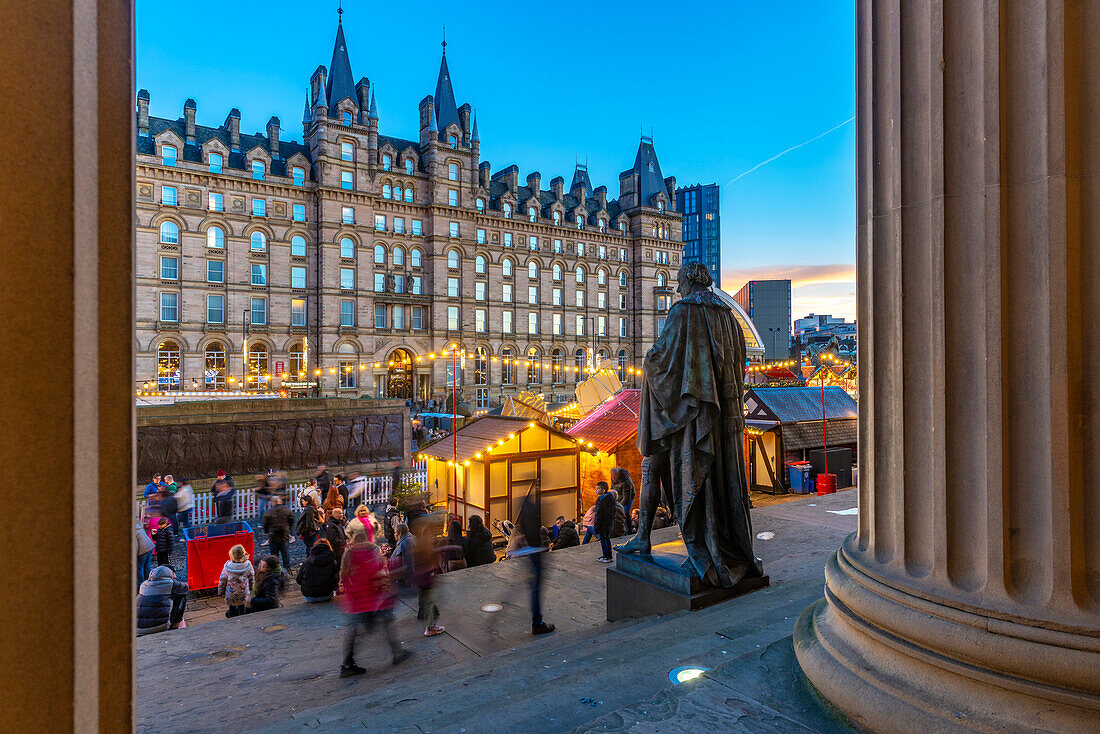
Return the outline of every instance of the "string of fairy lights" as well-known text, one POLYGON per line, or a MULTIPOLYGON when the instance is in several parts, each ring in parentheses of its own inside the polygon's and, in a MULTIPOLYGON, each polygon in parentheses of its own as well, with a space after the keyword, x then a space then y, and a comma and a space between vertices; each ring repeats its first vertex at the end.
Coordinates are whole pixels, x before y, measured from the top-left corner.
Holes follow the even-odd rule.
MULTIPOLYGON (((487 455, 505 448, 505 442, 514 440, 517 434, 513 432, 495 442, 490 441, 482 451, 475 452, 473 460, 481 460, 487 455)), ((580 448, 600 455, 600 450, 595 448, 593 442, 582 437, 575 437, 564 434, 560 437, 571 441, 580 448)), ((417 461, 444 461, 443 458, 428 452, 421 452, 416 455, 417 461)), ((448 459, 445 464, 449 467, 463 466, 468 467, 471 463, 470 459, 459 461, 448 459)), ((533 421, 528 423, 527 428, 535 428, 538 423, 533 421)), ((446 439, 440 444, 445 446, 446 439)))

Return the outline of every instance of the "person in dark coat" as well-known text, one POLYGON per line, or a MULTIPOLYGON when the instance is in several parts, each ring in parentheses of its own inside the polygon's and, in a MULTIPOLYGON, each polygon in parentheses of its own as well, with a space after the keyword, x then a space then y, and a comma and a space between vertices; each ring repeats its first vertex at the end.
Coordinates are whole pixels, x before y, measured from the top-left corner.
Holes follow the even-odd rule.
POLYGON ((600 540, 602 554, 597 560, 601 562, 610 563, 612 559, 612 552, 610 539, 616 512, 616 502, 606 482, 601 481, 596 484, 599 495, 595 505, 596 510, 594 524, 596 533, 600 540))
POLYGON ((566 520, 560 527, 557 539, 552 543, 551 550, 557 550, 580 545, 580 539, 574 522, 570 520, 566 520))
POLYGON ((280 607, 279 597, 286 589, 286 574, 280 566, 278 558, 272 554, 261 559, 255 581, 253 595, 248 604, 247 613, 259 612, 280 607))
POLYGON ((272 554, 281 556, 284 569, 290 567, 289 544, 294 519, 290 510, 283 505, 281 497, 276 494, 272 494, 269 499, 270 507, 263 517, 262 524, 263 529, 269 540, 269 549, 272 554))
POLYGON ((536 544, 530 542, 524 553, 531 562, 532 573, 529 585, 532 622, 531 635, 546 634, 555 631, 555 625, 545 622, 542 615, 541 600, 541 589, 543 573, 543 555, 547 549, 543 546, 548 544, 550 534, 542 525, 540 503, 535 500, 534 492, 530 491, 527 495, 521 508, 517 525, 520 533, 526 538, 541 538, 543 542, 536 544))
POLYGON ((158 566, 170 566, 170 555, 174 547, 174 535, 167 517, 161 517, 158 522, 158 527, 154 530, 153 540, 155 547, 155 553, 158 566))
POLYGON ((312 548, 321 529, 321 523, 317 505, 313 496, 309 494, 303 494, 300 500, 303 507, 303 511, 296 524, 296 532, 302 539, 306 548, 312 548))
POLYGON ((466 539, 463 535, 461 524, 459 520, 452 520, 449 525, 449 530, 445 545, 442 551, 442 555, 445 571, 459 570, 468 567, 466 559, 467 545, 466 539))
POLYGON ((391 550, 396 547, 396 540, 394 528, 395 520, 400 518, 400 513, 397 507, 396 500, 392 496, 389 500, 385 511, 383 525, 383 532, 386 540, 389 545, 391 550))
POLYGON ((340 507, 334 507, 331 512, 330 516, 323 526, 322 530, 323 536, 329 543, 335 555, 338 567, 347 542, 343 511, 340 507))
POLYGON ((481 516, 474 514, 469 519, 469 525, 466 537, 466 559, 468 567, 472 567, 496 562, 496 557, 493 545, 491 532, 485 526, 481 516))
POLYGON ((630 520, 635 493, 635 488, 628 469, 620 467, 613 467, 610 472, 611 478, 611 483, 610 488, 617 493, 619 502, 623 506, 627 520, 627 531, 633 530, 630 520))
POLYGON ((318 489, 322 497, 326 496, 331 484, 330 476, 326 466, 322 465, 317 467, 316 477, 316 481, 318 489))
POLYGON ((158 566, 150 572, 149 578, 139 586, 137 604, 137 636, 178 628, 183 620, 188 589, 187 584, 177 580, 174 570, 167 566, 158 566))
POLYGON ((233 499, 235 491, 233 481, 223 471, 219 471, 213 487, 214 500, 216 511, 216 517, 215 524, 221 524, 228 523, 231 519, 233 511, 233 499))
POLYGON ((350 509, 349 486, 346 484, 344 475, 338 473, 333 479, 333 487, 337 490, 343 501, 345 509, 350 509))
POLYGON ((622 504, 618 502, 615 489, 611 489, 610 494, 616 498, 615 507, 615 516, 612 524, 611 537, 614 538, 620 537, 626 534, 627 525, 626 512, 622 504))
POLYGON ((296 579, 301 589, 305 601, 313 603, 328 601, 334 596, 338 582, 338 566, 335 555, 331 547, 326 539, 321 539, 310 548, 309 555, 299 568, 296 579))

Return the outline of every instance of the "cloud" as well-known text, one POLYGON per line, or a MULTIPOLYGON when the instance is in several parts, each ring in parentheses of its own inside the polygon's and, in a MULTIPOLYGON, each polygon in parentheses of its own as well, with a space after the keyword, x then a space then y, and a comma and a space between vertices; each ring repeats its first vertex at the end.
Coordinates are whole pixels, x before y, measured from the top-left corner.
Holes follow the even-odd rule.
POLYGON ((750 280, 781 279, 791 279, 793 289, 815 284, 838 283, 856 283, 855 265, 848 263, 808 265, 773 265, 748 268, 723 268, 722 279, 727 291, 734 293, 750 280))

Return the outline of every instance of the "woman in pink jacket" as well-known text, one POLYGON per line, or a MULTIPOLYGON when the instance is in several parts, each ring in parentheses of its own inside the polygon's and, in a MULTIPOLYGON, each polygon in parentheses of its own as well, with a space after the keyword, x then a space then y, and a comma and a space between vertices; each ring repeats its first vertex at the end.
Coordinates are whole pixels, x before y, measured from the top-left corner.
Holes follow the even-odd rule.
POLYGON ((344 612, 350 617, 344 644, 343 662, 340 669, 340 678, 363 674, 365 669, 355 664, 354 658, 356 641, 361 631, 370 633, 376 624, 382 624, 392 655, 392 662, 395 666, 409 657, 411 653, 403 649, 393 628, 393 617, 394 594, 389 582, 385 561, 378 546, 364 539, 359 542, 352 542, 346 548, 340 568, 340 577, 344 592, 339 598, 344 612))

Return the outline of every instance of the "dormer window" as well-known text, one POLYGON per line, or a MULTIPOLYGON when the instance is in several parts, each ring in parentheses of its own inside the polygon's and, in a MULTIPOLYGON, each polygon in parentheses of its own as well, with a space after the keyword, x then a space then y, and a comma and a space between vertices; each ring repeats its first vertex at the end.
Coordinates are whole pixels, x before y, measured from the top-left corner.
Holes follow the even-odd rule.
POLYGON ((408 158, 404 160, 405 173, 408 175, 412 175, 414 171, 414 164, 412 159, 408 158))
POLYGON ((209 171, 213 173, 221 173, 223 165, 223 156, 219 153, 210 153, 208 156, 209 171))
POLYGON ((581 215, 577 215, 575 219, 577 229, 583 229, 584 223, 584 217, 581 215))
POLYGON ((537 218, 537 211, 535 207, 529 207, 528 212, 528 217, 530 222, 535 222, 537 218))
POLYGON ((504 218, 511 218, 512 208, 510 203, 505 202, 502 206, 502 210, 504 218))
POLYGON ((305 170, 300 167, 294 167, 292 170, 292 177, 293 185, 298 186, 304 186, 305 170))
POLYGON ((625 222, 621 221, 620 221, 618 225, 618 229, 621 231, 625 231, 626 227, 625 222))
POLYGON ((476 208, 479 213, 484 213, 485 209, 485 203, 484 199, 480 197, 476 199, 476 208))
POLYGON ((606 220, 600 219, 598 221, 598 225, 600 232, 605 232, 606 230, 606 220))
POLYGON ((256 180, 264 180, 266 170, 265 163, 260 160, 253 160, 251 163, 252 178, 256 180))
POLYGON ((660 200, 657 203, 657 208, 659 213, 663 213, 664 211, 664 202, 660 200))
POLYGON ((553 224, 559 226, 560 226, 561 222, 561 213, 556 211, 553 214, 553 224))
POLYGON ((456 136, 450 134, 449 139, 449 145, 451 149, 457 149, 458 145, 458 140, 456 136))
POLYGON ((162 160, 162 164, 166 166, 172 166, 176 165, 177 155, 177 148, 172 145, 162 145, 161 148, 162 160))
POLYGON ((344 125, 350 126, 352 123, 352 116, 349 110, 342 113, 342 120, 344 125))
POLYGON ((387 154, 382 156, 382 166, 384 171, 390 171, 392 167, 392 159, 390 155, 387 154))

